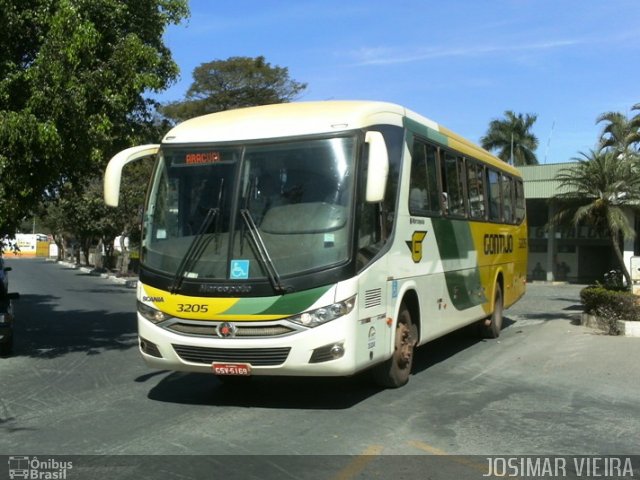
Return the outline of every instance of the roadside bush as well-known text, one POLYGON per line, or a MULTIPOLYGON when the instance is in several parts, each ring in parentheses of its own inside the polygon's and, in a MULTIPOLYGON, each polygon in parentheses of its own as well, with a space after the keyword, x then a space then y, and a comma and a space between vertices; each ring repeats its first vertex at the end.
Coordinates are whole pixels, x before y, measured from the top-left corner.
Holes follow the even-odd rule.
POLYGON ((618 320, 640 321, 640 306, 638 303, 638 297, 629 291, 623 291, 616 289, 610 289, 600 285, 585 287, 580 293, 581 300, 584 307, 585 313, 598 317, 600 325, 609 335, 617 335, 621 333, 618 324, 618 320))

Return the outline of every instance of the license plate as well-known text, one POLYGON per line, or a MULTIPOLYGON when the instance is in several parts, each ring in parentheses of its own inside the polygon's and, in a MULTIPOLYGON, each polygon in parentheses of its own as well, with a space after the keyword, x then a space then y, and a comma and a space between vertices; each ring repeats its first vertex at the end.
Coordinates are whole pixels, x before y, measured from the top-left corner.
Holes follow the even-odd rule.
POLYGON ((247 376, 251 376, 251 366, 248 364, 233 364, 213 363, 212 366, 213 373, 217 375, 224 375, 247 376))

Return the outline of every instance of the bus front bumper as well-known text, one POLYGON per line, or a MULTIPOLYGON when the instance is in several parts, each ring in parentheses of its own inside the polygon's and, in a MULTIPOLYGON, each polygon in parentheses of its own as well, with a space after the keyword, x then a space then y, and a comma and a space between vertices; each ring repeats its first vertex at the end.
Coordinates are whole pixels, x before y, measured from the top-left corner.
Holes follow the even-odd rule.
POLYGON ((357 371, 354 332, 349 326, 355 322, 350 314, 312 329, 297 332, 287 336, 263 338, 227 338, 196 336, 177 334, 154 324, 138 315, 139 348, 144 360, 149 367, 166 370, 216 373, 214 367, 228 366, 231 372, 239 372, 233 366, 248 367, 248 371, 251 375, 286 376, 349 376, 357 371))

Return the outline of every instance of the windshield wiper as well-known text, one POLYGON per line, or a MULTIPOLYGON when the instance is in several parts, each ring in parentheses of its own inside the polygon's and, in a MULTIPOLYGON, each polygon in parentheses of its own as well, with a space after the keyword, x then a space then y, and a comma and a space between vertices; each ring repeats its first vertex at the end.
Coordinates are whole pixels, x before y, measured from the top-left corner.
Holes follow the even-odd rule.
POLYGON ((217 203, 215 208, 218 210, 218 214, 216 216, 216 223, 214 228, 215 246, 216 253, 219 253, 220 245, 220 234, 222 223, 222 217, 219 213, 219 211, 223 206, 222 204, 223 200, 225 180, 224 178, 221 178, 218 196, 217 203))
POLYGON ((274 290, 278 293, 282 294, 293 291, 293 287, 283 285, 274 263, 271 258, 252 216, 249 209, 240 209, 241 216, 248 230, 250 240, 256 251, 257 257, 264 269, 274 290))
POLYGON ((211 240, 211 236, 206 237, 205 234, 215 218, 219 215, 219 207, 209 209, 199 229, 182 259, 174 276, 170 290, 172 294, 178 293, 184 280, 184 273, 191 270, 204 251, 211 240))
POLYGON ((219 248, 219 236, 221 224, 219 215, 223 199, 224 181, 224 176, 220 181, 218 192, 218 197, 216 207, 209 208, 204 219, 181 261, 174 276, 170 290, 173 295, 180 291, 184 278, 185 272, 190 271, 204 252, 206 248, 211 241, 211 237, 205 237, 205 234, 216 218, 216 224, 214 229, 215 247, 217 252, 219 248))

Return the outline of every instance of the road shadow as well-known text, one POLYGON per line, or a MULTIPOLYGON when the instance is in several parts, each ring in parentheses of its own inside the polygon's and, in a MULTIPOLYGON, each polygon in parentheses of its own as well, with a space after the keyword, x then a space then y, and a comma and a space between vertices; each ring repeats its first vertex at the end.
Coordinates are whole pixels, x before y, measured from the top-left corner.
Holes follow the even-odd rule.
POLYGON ((519 315, 519 318, 525 320, 535 320, 547 322, 552 321, 567 321, 572 323, 576 321, 576 318, 579 321, 582 308, 577 309, 564 309, 567 313, 562 312, 540 313, 529 313, 525 315, 519 315))
MULTIPOLYGON (((103 310, 55 310, 61 298, 50 295, 24 294, 14 305, 16 316, 14 331, 14 349, 12 357, 54 358, 74 352, 83 352, 89 355, 99 354, 106 350, 126 350, 137 346, 137 330, 135 313, 109 313, 103 310)), ((78 290, 78 295, 87 292, 78 290)))
MULTIPOLYGON (((349 408, 385 390, 374 384, 369 370, 350 377, 269 377, 229 378, 225 383, 211 374, 173 372, 166 375, 149 391, 148 398, 155 401, 191 405, 231 406, 251 408, 339 410, 349 408)), ((477 343, 484 341, 476 335, 474 330, 462 329, 421 346, 417 349, 412 373, 412 377, 419 377, 423 371, 454 356, 477 343)), ((163 371, 139 377, 136 381, 144 382, 159 375, 168 373, 163 371)), ((505 328, 515 323, 505 318, 505 328)))
POLYGON ((163 378, 149 391, 148 398, 154 401, 192 405, 232 406, 248 408, 334 410, 347 409, 382 390, 369 382, 366 373, 350 377, 255 377, 224 383, 213 375, 181 372, 174 372, 163 378))
POLYGON ((583 305, 581 304, 575 304, 564 308, 563 310, 566 311, 573 311, 582 312, 583 310, 583 305))
MULTIPOLYGON (((480 336, 479 329, 476 323, 455 331, 419 347, 416 351, 414 360, 413 375, 446 361, 467 349, 481 342, 493 341, 493 339, 485 339, 480 336)), ((515 324, 515 322, 505 317, 503 320, 503 330, 508 328, 515 324)))

